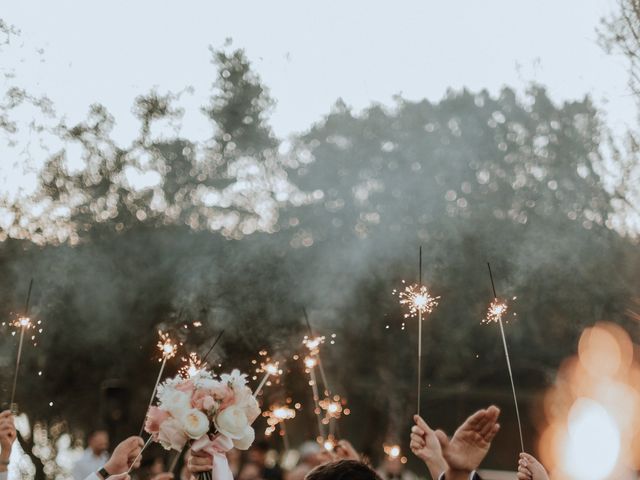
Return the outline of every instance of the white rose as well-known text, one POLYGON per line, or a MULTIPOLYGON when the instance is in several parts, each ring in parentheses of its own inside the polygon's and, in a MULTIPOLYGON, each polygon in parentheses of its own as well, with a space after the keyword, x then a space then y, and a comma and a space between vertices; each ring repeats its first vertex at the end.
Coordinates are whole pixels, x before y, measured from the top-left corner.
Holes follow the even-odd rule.
POLYGON ((173 389, 172 391, 165 392, 161 399, 161 407, 169 412, 174 418, 183 418, 191 409, 190 394, 173 389))
POLYGON ((247 395, 242 401, 239 405, 244 411, 249 423, 251 424, 260 416, 261 412, 259 405, 257 401, 253 395, 247 395))
POLYGON ((198 439, 207 433, 209 429, 209 421, 206 415, 202 412, 196 409, 191 409, 182 419, 182 424, 186 435, 193 439, 198 439))
POLYGON ((179 421, 173 418, 170 418, 161 423, 158 435, 158 440, 165 449, 172 449, 177 451, 181 451, 188 439, 184 432, 183 428, 179 421))
POLYGON ((248 450, 254 442, 255 438, 255 432, 253 428, 248 425, 245 430, 244 435, 241 439, 233 440, 234 447, 240 450, 248 450))
POLYGON ((237 440, 242 438, 249 423, 246 415, 243 409, 235 405, 232 405, 221 411, 215 418, 214 423, 218 431, 222 434, 233 440, 237 440))

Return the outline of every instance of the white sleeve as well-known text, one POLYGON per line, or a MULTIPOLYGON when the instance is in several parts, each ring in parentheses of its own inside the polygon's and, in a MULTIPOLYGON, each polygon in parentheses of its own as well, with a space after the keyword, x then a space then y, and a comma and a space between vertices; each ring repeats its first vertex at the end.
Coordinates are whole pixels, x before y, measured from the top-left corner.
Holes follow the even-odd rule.
POLYGON ((0 480, 7 480, 8 478, 8 472, 6 471, 4 472, 0 472, 0 480))
MULTIPOLYGON (((94 472, 94 473, 89 474, 84 480, 102 480, 102 478, 97 475, 98 474, 94 472)), ((0 478, 0 480, 4 480, 2 479, 0 478)))
MULTIPOLYGON (((469 480, 473 480, 475 479, 476 471, 473 471, 470 473, 469 480)), ((445 477, 445 472, 441 473, 438 479, 439 480, 446 480, 445 477)), ((1 478, 0 480, 2 480, 1 478)))

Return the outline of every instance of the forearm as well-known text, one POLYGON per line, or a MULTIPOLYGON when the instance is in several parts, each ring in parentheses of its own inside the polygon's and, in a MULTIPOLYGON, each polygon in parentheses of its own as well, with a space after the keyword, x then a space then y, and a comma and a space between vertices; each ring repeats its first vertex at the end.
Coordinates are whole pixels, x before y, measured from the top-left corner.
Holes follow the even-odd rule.
MULTIPOLYGON (((0 473, 4 473, 7 472, 11 452, 11 448, 4 448, 0 453, 0 473)), ((6 474, 4 477, 6 480, 6 474)), ((4 480, 1 477, 0 480, 4 480)))
POLYGON ((446 462, 445 462, 443 458, 435 458, 433 459, 424 460, 424 461, 428 469, 432 479, 436 480, 439 479, 442 474, 447 470, 448 466, 446 462))

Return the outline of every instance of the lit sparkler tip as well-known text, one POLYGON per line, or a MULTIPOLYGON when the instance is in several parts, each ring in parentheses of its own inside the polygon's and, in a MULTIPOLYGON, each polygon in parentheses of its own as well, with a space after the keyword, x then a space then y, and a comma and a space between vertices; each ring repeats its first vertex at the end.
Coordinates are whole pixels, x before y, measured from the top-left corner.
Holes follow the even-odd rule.
POLYGON ((177 351, 177 346, 172 341, 168 333, 163 333, 160 329, 158 332, 160 338, 158 342, 157 346, 161 353, 163 359, 168 359, 172 358, 176 355, 177 351))
POLYGON ((501 300, 497 298, 493 300, 488 308, 487 314, 482 323, 499 322, 506 313, 508 309, 507 301, 501 300))
POLYGON ((317 363, 316 359, 311 357, 306 357, 304 360, 304 362, 305 366, 309 369, 314 368, 317 363))
POLYGON ((408 308, 408 313, 405 314, 405 318, 412 317, 416 317, 418 314, 431 313, 438 304, 439 296, 432 296, 425 285, 414 284, 405 287, 402 291, 394 290, 393 294, 398 296, 400 304, 408 308))

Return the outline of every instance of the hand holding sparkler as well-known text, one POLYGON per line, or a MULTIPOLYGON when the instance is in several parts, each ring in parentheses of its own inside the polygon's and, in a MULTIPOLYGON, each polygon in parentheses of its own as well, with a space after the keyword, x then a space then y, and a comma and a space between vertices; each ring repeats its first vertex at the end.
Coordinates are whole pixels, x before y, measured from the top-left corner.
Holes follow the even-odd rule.
POLYGON ((15 441, 17 435, 12 412, 8 410, 0 413, 0 472, 6 471, 8 465, 13 444, 15 441))
POLYGON ((414 454, 424 462, 429 470, 432 478, 438 478, 448 467, 443 455, 442 448, 435 431, 418 415, 414 415, 415 424, 411 430, 411 437, 410 448, 414 454))
POLYGON ((118 444, 114 450, 113 453, 103 468, 112 476, 123 476, 128 475, 134 469, 139 467, 141 454, 144 448, 144 443, 141 437, 136 436, 132 436, 118 444))

